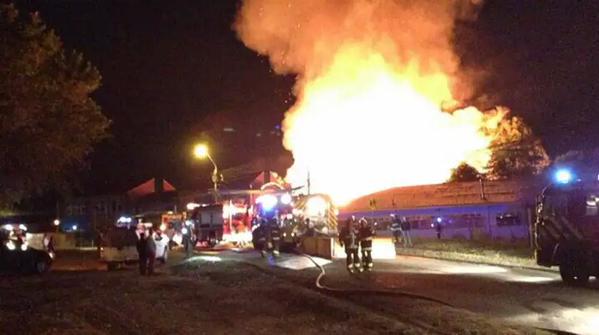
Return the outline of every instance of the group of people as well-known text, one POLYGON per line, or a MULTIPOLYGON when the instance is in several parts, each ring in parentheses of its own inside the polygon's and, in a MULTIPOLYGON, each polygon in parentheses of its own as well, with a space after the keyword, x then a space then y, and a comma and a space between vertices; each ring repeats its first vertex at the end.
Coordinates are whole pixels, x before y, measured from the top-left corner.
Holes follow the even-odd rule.
POLYGON ((143 230, 139 232, 137 244, 137 249, 139 257, 139 270, 141 275, 154 275, 154 265, 156 257, 156 243, 154 237, 154 232, 153 228, 149 228, 147 231, 143 230))
POLYGON ((392 213, 393 220, 392 221, 391 228, 394 238, 394 242, 396 245, 402 243, 404 247, 413 247, 411 236, 411 225, 409 221, 405 217, 401 217, 392 213))
POLYGON ((366 271, 372 271, 373 267, 372 250, 372 241, 375 234, 375 230, 369 222, 365 218, 361 218, 356 225, 356 219, 352 215, 345 223, 339 233, 339 242, 345 249, 347 270, 351 273, 366 271), (360 256, 360 250, 361 252, 361 259, 360 256))

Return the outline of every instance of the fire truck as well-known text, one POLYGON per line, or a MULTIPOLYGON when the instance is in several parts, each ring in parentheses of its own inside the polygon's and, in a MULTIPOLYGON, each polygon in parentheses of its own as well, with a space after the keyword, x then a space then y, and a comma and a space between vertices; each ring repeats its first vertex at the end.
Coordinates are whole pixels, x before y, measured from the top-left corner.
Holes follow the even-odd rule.
POLYGON ((559 170, 556 174, 556 182, 551 184, 544 189, 537 198, 536 211, 536 218, 534 226, 535 250, 535 256, 537 264, 548 267, 558 266, 563 281, 568 284, 575 285, 585 285, 591 276, 599 277, 599 184, 596 180, 592 182, 575 179, 572 173, 566 170, 559 170))
POLYGON ((256 230, 261 223, 274 219, 278 222, 281 232, 282 249, 293 249, 301 242, 301 238, 305 233, 327 234, 336 232, 336 222, 337 211, 329 197, 323 194, 292 196, 292 190, 276 183, 267 183, 258 190, 245 190, 225 191, 221 193, 222 200, 219 204, 202 205, 198 204, 194 207, 189 216, 198 241, 212 247, 220 242, 229 242, 234 245, 243 247, 256 241, 256 230))

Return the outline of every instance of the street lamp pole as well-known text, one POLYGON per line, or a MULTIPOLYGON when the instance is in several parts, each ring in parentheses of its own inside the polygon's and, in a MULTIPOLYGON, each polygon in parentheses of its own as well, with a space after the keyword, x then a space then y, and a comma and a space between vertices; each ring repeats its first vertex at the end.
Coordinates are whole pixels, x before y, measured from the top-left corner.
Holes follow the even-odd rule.
POLYGON ((214 168, 212 174, 213 189, 214 195, 214 200, 218 202, 218 185, 222 179, 219 172, 218 167, 216 163, 209 153, 208 147, 203 144, 199 144, 194 147, 194 154, 196 158, 208 158, 213 165, 214 168))
POLYGON ((207 156, 207 157, 213 165, 214 168, 212 174, 212 179, 214 186, 213 184, 215 195, 218 191, 218 184, 220 180, 219 176, 218 167, 214 160, 213 159, 208 153, 207 156))

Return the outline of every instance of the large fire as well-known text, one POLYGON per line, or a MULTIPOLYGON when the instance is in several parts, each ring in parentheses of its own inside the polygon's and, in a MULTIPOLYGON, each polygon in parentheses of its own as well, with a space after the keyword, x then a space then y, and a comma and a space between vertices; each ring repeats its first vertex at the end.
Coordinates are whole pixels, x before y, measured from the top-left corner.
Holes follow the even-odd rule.
POLYGON ((297 102, 285 115, 283 126, 285 147, 293 153, 294 163, 287 173, 287 180, 294 186, 307 185, 309 177, 312 192, 328 193, 340 205, 355 198, 392 187, 445 182, 454 168, 463 162, 483 171, 491 156, 489 145, 494 136, 494 132, 506 111, 500 110, 484 113, 472 107, 447 112, 442 109, 459 105, 452 93, 453 76, 447 73, 455 71, 457 62, 451 50, 448 33, 463 1, 331 1, 326 3, 309 1, 269 1, 252 0, 244 2, 235 28, 246 45, 270 56, 274 68, 280 72, 294 72, 299 74, 296 90, 297 102))
POLYGON ((446 181, 455 167, 464 162, 482 171, 490 159, 489 147, 493 131, 503 116, 503 112, 483 114, 473 107, 458 110, 451 114, 441 110, 440 105, 452 101, 446 76, 439 74, 424 76, 419 74, 416 65, 401 69, 387 64, 381 55, 374 53, 362 55, 358 47, 345 49, 338 53, 333 63, 326 73, 306 84, 297 104, 289 111, 284 121, 284 145, 293 152, 295 162, 288 172, 287 179, 294 185, 305 185, 309 174, 313 192, 327 192, 340 204, 360 196, 397 186, 437 183, 446 181))

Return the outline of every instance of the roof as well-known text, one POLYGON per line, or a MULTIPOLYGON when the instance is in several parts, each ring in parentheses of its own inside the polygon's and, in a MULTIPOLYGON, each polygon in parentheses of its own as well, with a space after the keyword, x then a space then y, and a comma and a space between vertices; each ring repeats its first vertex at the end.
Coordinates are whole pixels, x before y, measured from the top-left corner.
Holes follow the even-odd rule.
POLYGON ((152 194, 156 193, 165 192, 172 192, 176 190, 172 184, 167 181, 163 179, 159 180, 159 182, 162 182, 162 190, 157 190, 156 187, 157 182, 156 178, 152 178, 133 188, 127 191, 127 195, 134 198, 141 197, 152 194))
POLYGON ((394 188, 371 194, 357 199, 342 207, 342 212, 354 212, 372 210, 386 210, 446 206, 458 206, 521 202, 530 203, 534 202, 535 197, 541 190, 544 185, 541 181, 532 179, 522 180, 485 181, 482 188, 480 182, 459 182, 431 185, 411 186, 394 188))

